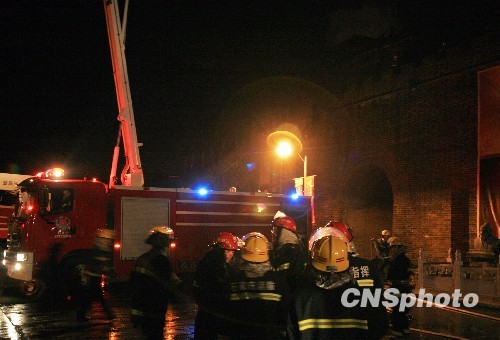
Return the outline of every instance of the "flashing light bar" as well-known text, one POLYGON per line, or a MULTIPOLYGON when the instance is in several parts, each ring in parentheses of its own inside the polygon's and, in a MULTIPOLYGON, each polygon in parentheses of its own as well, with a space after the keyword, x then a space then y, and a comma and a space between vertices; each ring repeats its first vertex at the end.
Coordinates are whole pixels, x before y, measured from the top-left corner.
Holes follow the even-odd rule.
POLYGON ((43 178, 54 179, 52 180, 62 179, 64 176, 64 169, 60 168, 52 168, 50 169, 49 169, 44 172, 40 172, 35 175, 36 177, 43 178))

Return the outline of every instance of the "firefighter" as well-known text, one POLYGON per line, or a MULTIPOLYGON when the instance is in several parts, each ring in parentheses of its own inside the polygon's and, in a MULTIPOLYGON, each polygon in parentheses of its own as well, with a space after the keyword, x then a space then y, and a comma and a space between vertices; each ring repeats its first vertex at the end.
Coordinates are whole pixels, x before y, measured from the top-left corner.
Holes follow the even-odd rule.
MULTIPOLYGON (((386 286, 388 287, 397 289, 401 293, 410 293, 413 289, 411 282, 411 278, 413 274, 411 261, 405 254, 407 249, 406 245, 397 237, 391 237, 387 240, 390 246, 389 256, 390 258, 390 265, 388 269, 386 286)), ((406 307, 404 310, 400 311, 399 305, 392 308, 391 318, 392 330, 392 335, 396 337, 409 337, 410 333, 410 308, 406 307)))
POLYGON ((385 228, 381 233, 380 237, 376 239, 372 237, 372 244, 375 249, 376 253, 376 257, 372 260, 374 264, 378 269, 379 273, 380 271, 382 281, 385 281, 387 278, 388 269, 390 265, 389 249, 390 247, 388 240, 391 236, 391 232, 385 228))
POLYGON ((313 234, 315 236, 309 239, 309 250, 311 249, 312 243, 323 236, 332 235, 340 238, 348 244, 348 249, 349 255, 355 257, 359 255, 356 249, 353 239, 353 235, 352 228, 345 224, 337 221, 329 221, 324 227, 320 228, 313 234))
POLYGON ((66 189, 64 191, 63 189, 62 203, 61 207, 64 213, 72 210, 73 204, 72 194, 70 190, 66 189))
POLYGON ((172 266, 168 257, 170 244, 174 239, 174 231, 170 228, 166 226, 158 226, 151 229, 145 242, 152 247, 149 251, 139 256, 133 269, 131 275, 131 287, 132 291, 131 312, 134 326, 139 327, 144 335, 149 339, 164 339, 163 331, 165 324, 165 316, 169 302, 175 301, 177 297, 177 291, 176 287, 180 281, 173 271, 172 266))
POLYGON ((372 239, 372 243, 373 241, 376 250, 378 258, 384 259, 389 257, 389 250, 390 244, 389 246, 388 240, 391 236, 391 232, 389 230, 385 229, 383 229, 380 237, 376 239, 372 239))
MULTIPOLYGON (((109 278, 113 273, 113 265, 112 263, 114 234, 112 230, 104 229, 97 229, 94 240, 93 247, 88 258, 88 263, 78 272, 78 283, 73 279, 71 296, 76 308, 76 317, 78 321, 87 321, 91 318, 87 315, 93 302, 95 301, 101 304, 102 309, 108 319, 114 319, 115 315, 110 307, 103 290, 106 275, 109 278)), ((77 279, 75 275, 73 278, 77 279)))
POLYGON ((227 303, 229 291, 229 282, 231 278, 235 273, 235 269, 232 264, 234 255, 238 248, 238 242, 237 237, 228 232, 221 232, 216 238, 210 247, 212 248, 206 252, 198 263, 193 284, 196 303, 198 304, 198 310, 195 321, 195 328, 194 335, 195 339, 216 339, 224 333, 224 322, 227 322, 227 303))
POLYGON ((301 282, 304 276, 307 257, 306 253, 303 247, 302 243, 297 234, 297 226, 295 220, 288 216, 280 216, 278 215, 271 223, 271 231, 273 252, 272 253, 272 263, 277 272, 285 277, 291 290, 294 291, 301 282))
POLYGON ((253 232, 243 236, 244 245, 241 250, 236 276, 230 281, 229 310, 231 317, 231 321, 228 325, 230 334, 232 339, 281 339, 285 337, 286 311, 289 301, 289 290, 285 279, 274 270, 269 260, 269 243, 266 237, 261 233, 253 232))
POLYGON ((388 326, 387 314, 385 309, 381 303, 373 306, 369 303, 363 308, 360 303, 353 307, 343 305, 342 296, 347 289, 359 290, 360 294, 367 289, 374 293, 376 289, 381 289, 382 285, 372 267, 369 260, 358 257, 349 256, 347 243, 333 232, 325 235, 325 230, 321 230, 322 236, 312 234, 315 239, 310 250, 307 270, 309 278, 297 292, 289 312, 287 323, 287 339, 335 339, 340 338, 363 339, 380 339, 386 334, 388 326))

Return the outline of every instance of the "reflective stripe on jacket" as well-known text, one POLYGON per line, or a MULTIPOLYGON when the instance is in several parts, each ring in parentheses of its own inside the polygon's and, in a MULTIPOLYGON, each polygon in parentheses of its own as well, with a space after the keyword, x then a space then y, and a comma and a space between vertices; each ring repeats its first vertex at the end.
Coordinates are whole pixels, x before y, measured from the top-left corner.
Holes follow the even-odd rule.
POLYGON ((340 328, 357 328, 361 329, 368 330, 368 321, 366 320, 356 319, 351 318, 347 319, 310 319, 302 320, 298 322, 299 326, 299 330, 302 331, 313 328, 323 329, 340 328))

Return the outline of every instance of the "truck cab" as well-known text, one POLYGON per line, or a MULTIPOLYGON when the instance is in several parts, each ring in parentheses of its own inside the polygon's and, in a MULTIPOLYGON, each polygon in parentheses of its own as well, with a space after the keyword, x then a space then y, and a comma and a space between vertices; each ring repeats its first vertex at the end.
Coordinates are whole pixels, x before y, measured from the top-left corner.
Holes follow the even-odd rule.
POLYGON ((69 180, 61 179, 54 173, 48 173, 44 176, 32 177, 19 183, 19 198, 15 208, 14 216, 9 226, 7 244, 7 248, 4 252, 3 262, 7 269, 8 277, 25 282, 23 290, 26 295, 34 294, 50 279, 48 275, 53 271, 46 269, 62 263, 73 263, 83 260, 84 255, 92 246, 96 230, 106 227, 106 209, 103 203, 106 199, 107 188, 103 183, 91 180, 69 180))

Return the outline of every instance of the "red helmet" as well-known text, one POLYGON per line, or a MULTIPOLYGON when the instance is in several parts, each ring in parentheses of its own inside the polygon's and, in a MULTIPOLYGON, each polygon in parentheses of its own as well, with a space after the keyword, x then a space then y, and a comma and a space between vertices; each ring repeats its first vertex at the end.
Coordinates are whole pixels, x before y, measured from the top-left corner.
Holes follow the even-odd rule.
POLYGON ((295 233, 297 232, 296 222, 290 217, 288 216, 283 216, 285 217, 280 217, 276 218, 271 222, 271 226, 275 227, 279 227, 287 229, 295 233))
POLYGON ((344 234, 347 239, 348 242, 351 242, 353 238, 352 232, 351 228, 344 224, 336 221, 330 221, 329 224, 332 227, 341 231, 343 235, 344 234))
POLYGON ((214 245, 223 249, 228 250, 238 250, 238 244, 237 239, 234 235, 229 232, 221 232, 217 237, 214 243, 214 245))

